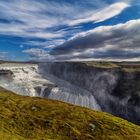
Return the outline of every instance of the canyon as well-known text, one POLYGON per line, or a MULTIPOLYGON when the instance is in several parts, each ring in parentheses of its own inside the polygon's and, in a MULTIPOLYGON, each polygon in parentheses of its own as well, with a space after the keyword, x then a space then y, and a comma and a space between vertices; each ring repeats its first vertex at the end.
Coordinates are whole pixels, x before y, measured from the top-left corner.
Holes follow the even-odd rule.
POLYGON ((18 94, 28 96, 36 96, 58 100, 59 100, 77 105, 87 107, 99 111, 107 112, 116 116, 123 118, 136 124, 140 125, 140 63, 120 63, 114 62, 110 63, 100 62, 54 62, 55 63, 24 64, 8 63, 4 63, 0 64, 0 86, 12 91, 16 92, 18 94))

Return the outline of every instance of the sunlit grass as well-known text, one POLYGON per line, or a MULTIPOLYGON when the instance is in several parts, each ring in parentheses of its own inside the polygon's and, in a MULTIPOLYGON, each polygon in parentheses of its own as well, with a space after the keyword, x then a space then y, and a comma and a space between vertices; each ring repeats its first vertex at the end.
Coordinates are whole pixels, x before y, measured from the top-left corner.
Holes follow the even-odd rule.
POLYGON ((116 64, 112 62, 104 62, 100 61, 102 62, 98 61, 100 62, 96 61, 98 62, 94 61, 84 61, 86 62, 82 62, 84 63, 88 66, 91 66, 99 68, 119 68, 119 65, 116 64))
POLYGON ((98 112, 85 108, 57 101, 40 98, 36 98, 21 96, 15 94, 0 88, 0 140, 91 140, 140 140, 140 127, 128 122, 124 120, 102 112, 98 112))
POLYGON ((84 61, 86 62, 81 62, 83 63, 87 65, 87 66, 91 66, 97 68, 101 68, 108 69, 117 68, 121 70, 121 71, 128 72, 140 72, 140 63, 139 65, 134 63, 134 65, 131 61, 129 64, 130 65, 124 63, 114 62, 98 61, 100 62, 96 61, 84 61))

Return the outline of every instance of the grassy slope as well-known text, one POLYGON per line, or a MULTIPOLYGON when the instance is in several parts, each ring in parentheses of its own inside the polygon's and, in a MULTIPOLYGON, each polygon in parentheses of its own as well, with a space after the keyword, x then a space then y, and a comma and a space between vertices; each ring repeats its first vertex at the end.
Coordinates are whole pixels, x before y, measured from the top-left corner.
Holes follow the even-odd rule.
POLYGON ((84 61, 86 62, 81 62, 83 63, 87 65, 87 66, 91 66, 97 68, 102 68, 107 69, 118 68, 123 71, 126 72, 140 72, 140 62, 138 63, 132 63, 132 62, 125 64, 125 62, 121 63, 122 62, 118 63, 120 62, 110 62, 98 61, 100 62, 96 61, 84 61))
POLYGON ((14 94, 1 88, 0 89, 0 140, 48 140, 52 139, 57 140, 97 140, 135 140, 140 139, 140 127, 119 118, 111 116, 106 113, 99 112, 93 111, 89 109, 80 107, 65 103, 57 101, 38 98, 24 97, 14 94), (94 125, 96 126, 94 129, 94 125))
POLYGON ((99 68, 119 68, 119 65, 116 64, 112 62, 104 62, 100 61, 102 62, 90 61, 86 61, 81 63, 85 63, 87 66, 91 66, 99 68))

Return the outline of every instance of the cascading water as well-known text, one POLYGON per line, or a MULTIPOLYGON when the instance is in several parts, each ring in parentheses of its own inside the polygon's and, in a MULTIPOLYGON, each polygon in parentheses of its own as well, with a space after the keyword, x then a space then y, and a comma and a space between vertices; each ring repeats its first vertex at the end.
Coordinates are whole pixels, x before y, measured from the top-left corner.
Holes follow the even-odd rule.
POLYGON ((39 74, 38 69, 38 65, 34 64, 1 64, 0 67, 0 71, 4 71, 2 70, 8 71, 10 72, 10 76, 9 74, 0 76, 0 86, 17 93, 18 94, 28 96, 38 96, 53 99, 64 101, 70 103, 77 105, 88 107, 97 110, 101 110, 100 106, 97 103, 97 102, 92 94, 88 91, 72 84, 71 84, 68 82, 48 73, 45 74, 43 78, 42 75, 39 74))
MULTIPOLYGON (((96 103, 100 104, 101 108, 106 111, 110 113, 112 113, 112 111, 110 108, 110 102, 114 101, 114 99, 111 95, 111 94, 117 83, 118 76, 116 72, 112 71, 102 70, 102 71, 93 69, 89 69, 80 66, 83 64, 78 65, 80 64, 76 63, 76 65, 72 63, 43 63, 39 65, 39 74, 40 72, 43 76, 43 77, 48 79, 52 82, 55 83, 61 87, 70 89, 71 94, 70 94, 68 99, 64 99, 68 102, 70 99, 71 101, 69 102, 80 102, 80 105, 84 104, 84 106, 88 106, 90 108, 94 108, 90 106, 93 97, 95 101, 96 101, 96 103), (74 98, 75 95, 78 98, 74 98), (70 96, 73 96, 73 99, 71 100, 72 97, 70 96), (77 94, 80 93, 79 95, 77 94), (79 100, 81 101, 76 101, 79 100)), ((65 95, 62 96, 65 97, 65 95)))
POLYGON ((50 93, 47 97, 48 98, 64 101, 70 103, 77 105, 88 107, 96 110, 101 110, 100 106, 97 103, 97 102, 92 94, 86 90, 81 88, 77 86, 75 86, 64 80, 60 79, 53 75, 49 74, 46 73, 44 77, 46 78, 53 83, 54 83, 58 86, 54 88, 53 88, 50 93))
POLYGON ((30 96, 37 96, 37 94, 35 88, 37 85, 40 86, 41 86, 46 83, 48 83, 50 82, 45 79, 41 78, 41 77, 37 72, 37 65, 25 64, 1 64, 0 67, 0 71, 7 71, 7 70, 11 72, 10 76, 7 72, 7 75, 1 75, 0 80, 0 86, 1 86, 7 89, 17 93, 18 94, 30 96))

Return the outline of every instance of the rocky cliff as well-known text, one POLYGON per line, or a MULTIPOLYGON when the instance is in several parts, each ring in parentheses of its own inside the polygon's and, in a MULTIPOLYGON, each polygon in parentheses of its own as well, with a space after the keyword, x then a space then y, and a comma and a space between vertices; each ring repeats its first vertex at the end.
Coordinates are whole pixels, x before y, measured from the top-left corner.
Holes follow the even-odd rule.
MULTIPOLYGON (((66 62, 60 63, 54 63, 40 64, 40 73, 45 76, 46 75, 51 74, 57 77, 58 78, 68 82, 73 85, 78 87, 88 92, 88 97, 86 92, 84 92, 80 95, 87 97, 86 98, 89 98, 85 100, 89 101, 92 96, 94 97, 100 107, 102 111, 108 112, 116 116, 118 116, 126 119, 137 124, 140 124, 140 70, 139 72, 140 64, 138 63, 112 63, 111 65, 107 64, 89 63, 86 62, 82 63, 66 62)), ((58 95, 61 96, 61 94, 58 95)), ((73 100, 75 100, 74 97, 73 100)))

